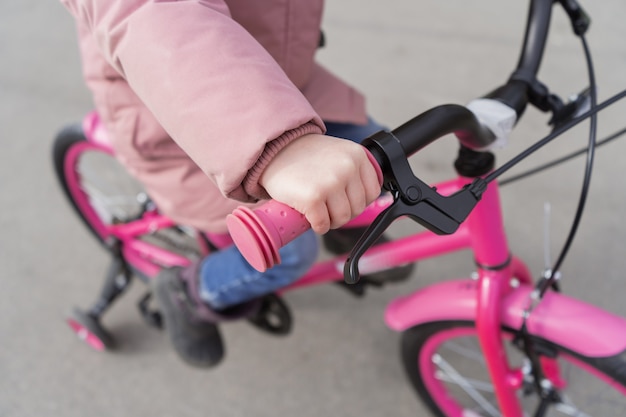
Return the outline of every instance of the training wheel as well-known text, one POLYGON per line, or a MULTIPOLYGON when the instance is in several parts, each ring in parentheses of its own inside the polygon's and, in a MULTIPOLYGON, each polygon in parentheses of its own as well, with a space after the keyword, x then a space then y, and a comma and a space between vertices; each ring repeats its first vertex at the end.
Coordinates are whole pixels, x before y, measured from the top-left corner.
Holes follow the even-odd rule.
POLYGON ((107 331, 102 326, 97 318, 77 308, 76 307, 66 321, 74 332, 75 332, 79 339, 86 343, 95 350, 102 351, 113 348, 113 339, 107 331))

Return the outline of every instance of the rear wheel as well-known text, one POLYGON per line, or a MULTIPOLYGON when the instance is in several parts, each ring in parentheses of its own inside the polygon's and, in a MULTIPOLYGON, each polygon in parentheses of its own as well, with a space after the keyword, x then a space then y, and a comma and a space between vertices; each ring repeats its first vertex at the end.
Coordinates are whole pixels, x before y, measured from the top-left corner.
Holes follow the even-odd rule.
MULTIPOLYGON (((65 128, 55 138, 53 149, 53 161, 57 178, 71 206, 94 237, 110 251, 112 242, 107 242, 111 234, 110 230, 112 225, 132 222, 139 219, 149 210, 156 209, 141 184, 128 174, 124 167, 117 161, 110 148, 87 140, 80 125, 76 124, 65 128)), ((186 257, 195 259, 205 255, 208 251, 206 237, 190 228, 174 226, 157 230, 139 237, 139 239, 186 257)))
MULTIPOLYGON (((411 382, 417 393, 435 415, 451 417, 501 416, 482 354, 478 344, 475 323, 466 321, 444 321, 423 324, 406 331, 402 338, 402 355, 404 367, 411 382)), ((534 342, 541 353, 557 359, 563 388, 559 389, 560 401, 550 404, 544 416, 626 416, 626 355, 603 358, 589 358, 546 340, 537 338, 534 342)), ((519 396, 525 415, 534 416, 539 406, 539 397, 530 379, 520 390, 519 396)), ((503 328, 502 331, 511 365, 529 370, 530 363, 522 352, 510 342, 513 338, 512 330, 503 328)))
POLYGON ((76 124, 63 129, 55 139, 53 149, 53 159, 56 175, 63 190, 72 207, 96 239, 104 244, 110 234, 109 228, 112 224, 126 222, 140 215, 147 197, 140 184, 131 178, 106 147, 87 141, 80 125, 76 124))

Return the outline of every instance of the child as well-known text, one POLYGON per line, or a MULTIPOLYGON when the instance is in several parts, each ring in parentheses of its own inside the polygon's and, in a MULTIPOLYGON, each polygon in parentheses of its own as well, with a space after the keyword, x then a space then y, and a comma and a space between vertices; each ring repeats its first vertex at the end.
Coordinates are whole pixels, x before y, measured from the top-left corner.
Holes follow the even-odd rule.
MULTIPOLYGON (((253 270, 231 245, 190 268, 164 270, 155 281, 155 291, 173 346, 181 358, 193 366, 208 367, 220 362, 224 352, 217 322, 253 313, 257 298, 293 282, 309 268, 317 255, 317 242, 313 232, 323 234, 348 222, 380 194, 380 183, 362 147, 339 137, 360 140, 381 128, 366 117, 363 96, 313 61, 321 36, 322 0, 291 1, 259 0, 150 1, 146 0, 61 0, 76 19, 85 80, 94 97, 95 105, 110 134, 118 159, 144 186, 161 211, 177 221, 211 233, 225 232, 225 216, 239 205, 273 197, 303 213, 313 229, 281 249, 282 264, 262 273, 253 270)), ((327 239, 347 239, 331 232, 327 239)), ((407 275, 410 269, 389 272, 407 275)))

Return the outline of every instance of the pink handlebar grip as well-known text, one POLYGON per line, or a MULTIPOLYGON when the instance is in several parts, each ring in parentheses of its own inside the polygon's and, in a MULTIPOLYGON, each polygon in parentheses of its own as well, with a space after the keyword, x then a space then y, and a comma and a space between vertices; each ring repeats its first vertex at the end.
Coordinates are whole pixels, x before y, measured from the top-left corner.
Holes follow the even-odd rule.
POLYGON ((262 272, 281 262, 278 250, 309 229, 310 225, 304 216, 294 209, 282 203, 272 200, 253 210, 246 207, 240 207, 234 210, 226 219, 228 229, 235 244, 245 258, 256 270, 262 272))
MULTIPOLYGON (((258 271, 262 272, 281 262, 278 250, 310 228, 310 224, 303 215, 294 209, 280 202, 271 200, 257 208, 253 210, 246 207, 240 207, 236 209, 227 217, 226 221, 229 232, 235 244, 248 263, 258 271)), ((379 165, 370 152, 366 149, 367 156, 377 172, 379 183, 382 184, 383 176, 379 165)))

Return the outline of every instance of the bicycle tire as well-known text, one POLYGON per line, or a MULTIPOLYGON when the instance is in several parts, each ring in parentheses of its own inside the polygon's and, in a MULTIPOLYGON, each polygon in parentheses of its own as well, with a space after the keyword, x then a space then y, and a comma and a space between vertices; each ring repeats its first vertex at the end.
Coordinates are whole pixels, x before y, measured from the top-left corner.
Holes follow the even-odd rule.
MULTIPOLYGON (((138 192, 129 192, 128 199, 136 199, 140 188, 135 181, 130 179, 111 153, 98 145, 87 141, 80 124, 75 124, 63 128, 54 139, 52 155, 56 176, 63 191, 72 208, 89 231, 104 248, 109 249, 106 241, 109 237, 108 228, 112 223, 124 222, 124 219, 116 219, 114 214, 104 212, 108 209, 102 208, 98 209, 94 204, 94 198, 84 186, 83 181, 88 181, 84 172, 81 172, 81 164, 85 164, 84 160, 90 157, 95 159, 99 159, 101 164, 105 160, 108 170, 116 170, 124 176, 123 181, 138 192)), ((140 203, 135 201, 135 207, 130 211, 134 212, 128 215, 128 219, 137 213, 140 208, 140 203)), ((103 177, 106 170, 97 170, 96 177, 103 177)))
MULTIPOLYGON (((495 395, 489 391, 490 383, 482 355, 477 344, 475 323, 471 321, 437 321, 416 326, 404 332, 401 339, 402 361, 407 375, 419 397, 435 416, 446 417, 499 416, 495 395), (467 350, 474 344, 476 351, 467 350)), ((545 339, 533 337, 535 344, 544 352, 557 355, 561 374, 565 376, 568 385, 563 392, 563 402, 549 406, 546 416, 580 415, 619 416, 626 415, 626 354, 602 358, 590 358, 545 339), (591 402, 582 404, 582 395, 588 396, 591 402), (579 406, 593 408, 590 410, 579 410, 579 406), (577 410, 588 413, 576 414, 577 410)), ((520 391, 520 401, 527 415, 533 415, 539 403, 537 394, 529 381, 523 386, 529 390, 520 391)), ((518 360, 523 361, 523 355, 506 340, 508 356, 519 354, 518 360)), ((510 341, 513 335, 512 329, 502 328, 503 336, 510 341)))

